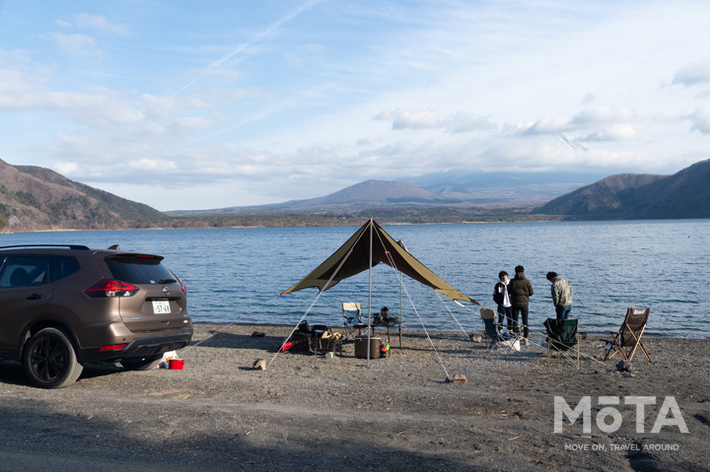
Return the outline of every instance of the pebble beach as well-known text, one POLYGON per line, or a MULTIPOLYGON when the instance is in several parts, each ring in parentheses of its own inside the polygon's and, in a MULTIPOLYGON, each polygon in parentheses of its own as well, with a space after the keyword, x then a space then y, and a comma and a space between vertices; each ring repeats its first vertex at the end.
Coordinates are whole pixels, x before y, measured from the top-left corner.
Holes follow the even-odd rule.
POLYGON ((489 353, 485 343, 476 343, 463 333, 405 331, 402 349, 393 335, 389 357, 369 360, 355 357, 353 343, 347 343, 332 358, 317 352, 276 352, 293 328, 288 326, 196 324, 192 345, 178 353, 184 364, 183 370, 161 369, 128 372, 116 366, 87 366, 77 384, 56 391, 29 387, 20 364, 0 361, 1 471, 35 470, 51 465, 54 470, 85 471, 121 467, 136 471, 293 471, 434 470, 459 471, 537 470, 622 471, 647 470, 709 471, 710 405, 708 339, 643 338, 653 363, 638 353, 631 364, 619 371, 617 358, 603 362, 605 340, 591 336, 580 341, 580 369, 566 359, 548 358, 542 337, 533 337, 531 344, 514 353, 489 353), (572 410, 589 401, 590 421, 581 416, 573 423, 566 412, 556 426, 556 397, 572 410), (252 369, 260 358, 267 362, 267 370, 252 369), (632 399, 644 397, 642 408, 632 399))

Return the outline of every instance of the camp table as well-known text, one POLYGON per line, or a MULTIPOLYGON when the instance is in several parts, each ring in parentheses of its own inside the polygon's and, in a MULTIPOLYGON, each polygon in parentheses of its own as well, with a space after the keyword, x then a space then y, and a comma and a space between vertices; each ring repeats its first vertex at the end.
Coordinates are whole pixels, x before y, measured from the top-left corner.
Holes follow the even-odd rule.
POLYGON ((386 323, 378 322, 380 323, 374 323, 370 325, 373 331, 377 328, 386 328, 387 332, 387 339, 389 343, 390 337, 390 331, 392 327, 398 327, 399 341, 399 348, 402 349, 402 322, 397 322, 390 321, 386 323))

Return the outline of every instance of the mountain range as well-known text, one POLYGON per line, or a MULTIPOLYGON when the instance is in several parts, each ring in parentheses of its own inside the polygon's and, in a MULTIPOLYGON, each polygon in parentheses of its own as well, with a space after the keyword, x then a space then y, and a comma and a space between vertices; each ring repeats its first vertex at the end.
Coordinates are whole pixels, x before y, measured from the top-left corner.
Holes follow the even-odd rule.
POLYGON ((415 179, 411 182, 370 180, 353 185, 326 196, 277 204, 195 211, 177 211, 162 213, 150 207, 68 179, 49 169, 33 166, 13 166, 0 160, 0 230, 25 231, 56 229, 103 229, 169 227, 277 226, 343 224, 374 216, 382 222, 444 222, 546 219, 575 220, 710 218, 710 160, 701 161, 672 175, 618 174, 592 181, 596 176, 588 174, 486 174, 457 171, 433 174, 415 179))
POLYGON ((473 208, 484 209, 488 211, 523 207, 531 210, 555 197, 578 188, 603 176, 592 174, 542 173, 533 174, 517 173, 474 173, 458 170, 422 176, 408 181, 398 181, 368 180, 345 188, 325 196, 301 200, 294 200, 281 203, 254 206, 231 207, 219 209, 165 212, 171 216, 242 215, 265 214, 343 212, 426 208, 454 208, 458 209, 473 208))

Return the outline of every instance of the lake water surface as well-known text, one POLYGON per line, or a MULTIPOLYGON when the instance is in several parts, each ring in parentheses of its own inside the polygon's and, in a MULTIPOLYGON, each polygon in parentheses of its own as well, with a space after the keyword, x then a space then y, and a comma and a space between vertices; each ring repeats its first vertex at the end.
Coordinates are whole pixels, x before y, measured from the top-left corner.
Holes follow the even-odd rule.
MULTIPOLYGON (((500 269, 513 275, 515 265, 523 265, 535 291, 530 307, 530 324, 533 331, 544 331, 543 320, 554 315, 546 273, 552 270, 570 281, 574 290, 573 316, 580 318, 580 329, 594 333, 619 329, 627 307, 651 307, 647 335, 710 339, 710 300, 705 272, 710 265, 710 220, 681 220, 677 221, 576 222, 382 226, 396 240, 403 240, 410 252, 443 279, 484 306, 495 308, 491 294, 500 269)), ((25 244, 82 244, 99 249, 120 243, 121 249, 155 253, 165 256, 165 262, 188 286, 189 312, 196 322, 225 323, 237 322, 295 324, 316 300, 316 288, 282 296, 277 295, 298 281, 344 243, 358 228, 342 227, 88 231, 0 234, 0 245, 25 244)), ((406 329, 415 329, 460 330, 459 323, 468 333, 483 329, 477 307, 466 310, 441 297, 437 293, 405 276, 401 307, 406 329)), ((368 275, 367 271, 325 292, 315 303, 307 318, 310 324, 342 325, 341 301, 359 301, 366 311, 368 300, 368 275)), ((372 271, 372 313, 387 305, 394 316, 400 316, 400 285, 394 269, 382 264, 372 271)))

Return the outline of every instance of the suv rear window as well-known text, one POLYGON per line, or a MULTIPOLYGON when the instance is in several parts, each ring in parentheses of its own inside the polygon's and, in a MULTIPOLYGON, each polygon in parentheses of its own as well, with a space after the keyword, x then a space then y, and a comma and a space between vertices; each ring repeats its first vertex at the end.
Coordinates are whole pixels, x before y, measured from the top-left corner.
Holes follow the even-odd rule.
POLYGON ((161 263, 161 259, 156 257, 136 255, 138 256, 115 256, 104 259, 113 277, 118 280, 133 284, 147 284, 170 283, 176 282, 175 276, 164 266, 161 263))

